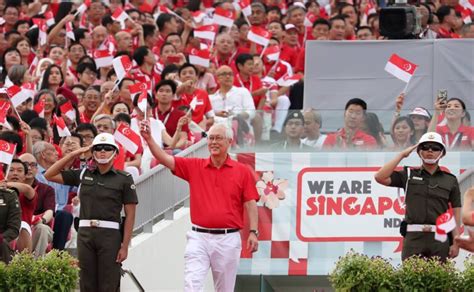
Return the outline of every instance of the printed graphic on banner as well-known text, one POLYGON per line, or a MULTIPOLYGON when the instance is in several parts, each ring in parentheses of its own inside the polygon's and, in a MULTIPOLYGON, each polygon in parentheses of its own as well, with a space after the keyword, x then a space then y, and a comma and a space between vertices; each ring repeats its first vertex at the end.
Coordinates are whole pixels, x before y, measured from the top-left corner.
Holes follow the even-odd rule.
POLYGON ((297 234, 299 239, 303 241, 398 241, 400 237, 398 228, 406 211, 398 202, 396 189, 384 187, 376 182, 373 177, 378 168, 323 168, 306 168, 301 170, 298 176, 297 209, 297 234))

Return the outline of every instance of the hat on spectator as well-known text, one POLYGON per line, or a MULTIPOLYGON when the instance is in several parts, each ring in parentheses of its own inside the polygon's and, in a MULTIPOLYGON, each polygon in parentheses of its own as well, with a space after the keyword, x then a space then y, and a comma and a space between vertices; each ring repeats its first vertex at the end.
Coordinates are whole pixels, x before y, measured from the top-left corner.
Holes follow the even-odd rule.
POLYGON ((427 119, 431 119, 431 114, 424 108, 420 107, 415 107, 411 113, 409 113, 409 116, 421 116, 427 119))
POLYGON ((301 111, 290 111, 287 116, 284 122, 284 125, 282 126, 286 126, 286 125, 288 121, 293 119, 297 119, 301 120, 304 125, 304 117, 301 111))
POLYGON ((59 87, 57 90, 56 94, 58 95, 62 95, 67 99, 73 103, 73 104, 78 105, 78 99, 76 95, 68 88, 64 87, 59 87))
POLYGON ((304 3, 300 2, 295 2, 294 1, 293 6, 296 6, 301 8, 305 10, 306 12, 306 7, 304 3))
POLYGON ((285 26, 285 30, 287 31, 293 29, 297 30, 296 26, 292 24, 286 24, 285 26))

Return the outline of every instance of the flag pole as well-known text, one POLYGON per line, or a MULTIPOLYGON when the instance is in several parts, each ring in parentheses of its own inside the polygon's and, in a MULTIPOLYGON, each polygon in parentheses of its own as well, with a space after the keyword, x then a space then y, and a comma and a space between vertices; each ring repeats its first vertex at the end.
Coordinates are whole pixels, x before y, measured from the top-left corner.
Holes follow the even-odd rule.
POLYGON ((262 58, 265 50, 267 48, 268 44, 264 46, 260 55, 260 58, 262 58))
POLYGON ((406 94, 408 87, 410 83, 411 82, 407 82, 402 92, 402 93, 406 94))
MULTIPOLYGON (((7 170, 5 176, 5 180, 7 180, 10 169, 11 164, 11 160, 9 165, 8 163, 7 170)), ((11 157, 14 157, 16 153, 16 144, 13 144, 15 148, 14 149, 13 156, 11 157)))

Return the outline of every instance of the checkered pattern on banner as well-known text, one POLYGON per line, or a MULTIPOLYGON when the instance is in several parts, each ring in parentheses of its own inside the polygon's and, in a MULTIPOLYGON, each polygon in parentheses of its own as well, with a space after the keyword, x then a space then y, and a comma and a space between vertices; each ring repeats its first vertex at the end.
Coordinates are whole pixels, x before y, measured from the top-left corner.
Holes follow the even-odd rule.
MULTIPOLYGON (((352 249, 370 256, 380 256, 391 259, 392 264, 396 265, 400 263, 401 256, 398 242, 304 242, 299 240, 296 234, 296 193, 298 173, 305 167, 379 167, 394 157, 396 153, 387 152, 369 153, 339 153, 272 153, 238 154, 237 159, 255 171, 256 180, 262 180, 263 173, 271 171, 274 179, 287 179, 288 183, 283 200, 278 200, 278 207, 271 209, 264 207, 262 201, 258 203, 259 225, 259 250, 253 254, 246 250, 246 241, 249 229, 242 230, 242 252, 238 274, 253 275, 326 275, 331 272, 337 259, 352 249)), ((441 164, 457 175, 474 164, 474 152, 448 152, 447 156, 442 159, 441 164)), ((420 166, 420 159, 414 154, 402 161, 401 165, 408 166, 420 166)), ((248 228, 247 220, 244 225, 248 228)), ((341 237, 345 231, 341 230, 341 237)))

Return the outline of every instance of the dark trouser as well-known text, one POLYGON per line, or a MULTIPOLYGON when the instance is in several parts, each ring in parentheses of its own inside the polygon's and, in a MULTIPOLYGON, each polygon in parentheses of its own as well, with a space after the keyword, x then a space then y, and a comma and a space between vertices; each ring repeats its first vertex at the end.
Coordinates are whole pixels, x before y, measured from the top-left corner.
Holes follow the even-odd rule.
POLYGON ((120 280, 120 264, 116 263, 116 258, 121 245, 122 237, 119 230, 104 228, 79 227, 77 243, 80 272, 80 290, 84 292, 113 292, 118 291, 120 280))
POLYGON ((53 249, 64 250, 73 220, 73 215, 67 211, 59 210, 55 213, 53 232, 54 230, 53 239, 53 249))
POLYGON ((449 253, 449 241, 443 242, 438 241, 434 239, 434 232, 407 232, 403 244, 402 257, 402 261, 414 255, 418 255, 422 257, 430 258, 435 256, 439 257, 442 262, 446 261, 449 253))
POLYGON ((0 262, 8 263, 10 262, 12 258, 13 252, 10 248, 8 243, 4 242, 0 243, 0 262))

